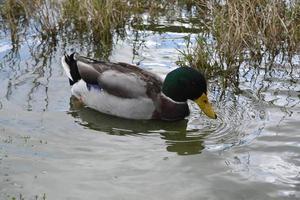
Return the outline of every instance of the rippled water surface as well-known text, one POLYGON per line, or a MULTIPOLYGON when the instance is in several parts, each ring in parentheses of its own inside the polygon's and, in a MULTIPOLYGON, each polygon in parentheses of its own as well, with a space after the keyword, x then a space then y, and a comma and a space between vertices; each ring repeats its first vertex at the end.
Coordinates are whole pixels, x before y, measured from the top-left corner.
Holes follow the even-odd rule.
MULTIPOLYGON (((79 104, 75 99, 71 98, 69 84, 60 64, 60 58, 64 51, 70 52, 74 50, 84 54, 91 54, 87 49, 75 43, 70 45, 59 41, 56 47, 42 43, 33 36, 22 40, 16 52, 7 35, 2 32, 0 40, 0 199, 22 198, 27 199, 105 199, 247 199, 300 199, 300 193, 300 76, 299 59, 295 59, 293 67, 283 64, 267 71, 259 68, 241 68, 240 73, 240 81, 238 89, 221 89, 220 81, 216 79, 209 80, 209 93, 219 117, 216 121, 209 119, 190 101, 191 115, 186 119, 178 122, 140 121, 121 119, 96 112, 79 104)), ((162 34, 144 30, 139 48, 132 33, 128 29, 128 36, 123 40, 115 38, 114 46, 109 60, 134 63, 163 77, 171 70, 175 68, 179 54, 178 49, 184 49, 184 38, 187 34, 166 29, 162 34)))

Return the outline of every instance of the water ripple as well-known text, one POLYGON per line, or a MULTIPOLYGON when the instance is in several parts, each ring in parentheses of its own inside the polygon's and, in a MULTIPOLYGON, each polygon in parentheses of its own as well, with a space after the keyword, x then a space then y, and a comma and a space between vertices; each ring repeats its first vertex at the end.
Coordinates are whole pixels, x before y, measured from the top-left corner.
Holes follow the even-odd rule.
MULTIPOLYGON (((239 96, 238 99, 230 99, 225 101, 221 101, 216 104, 216 108, 218 115, 218 120, 213 120, 209 119, 205 116, 199 115, 199 111, 195 108, 192 113, 188 126, 189 134, 192 136, 201 135, 205 135, 205 145, 206 149, 213 150, 224 150, 229 148, 235 146, 246 144, 250 142, 259 135, 263 128, 266 118, 266 113, 259 101, 253 101, 253 98, 248 96, 239 96)), ((195 107, 195 105, 191 105, 191 107, 195 107)))
POLYGON ((80 118, 78 123, 88 128, 103 131, 115 135, 125 135, 144 136, 148 137, 153 136, 157 137, 159 135, 166 143, 168 151, 176 152, 183 155, 200 153, 204 149, 212 151, 225 150, 235 146, 238 146, 250 143, 255 138, 258 136, 264 127, 266 117, 266 113, 259 101, 249 94, 244 94, 237 97, 233 95, 228 99, 220 101, 215 104, 216 110, 218 114, 218 119, 214 120, 210 119, 202 114, 198 107, 194 103, 190 103, 191 113, 189 119, 178 122, 144 121, 129 121, 125 119, 116 118, 98 113, 89 109, 80 109, 74 112, 69 112, 76 118, 80 118))

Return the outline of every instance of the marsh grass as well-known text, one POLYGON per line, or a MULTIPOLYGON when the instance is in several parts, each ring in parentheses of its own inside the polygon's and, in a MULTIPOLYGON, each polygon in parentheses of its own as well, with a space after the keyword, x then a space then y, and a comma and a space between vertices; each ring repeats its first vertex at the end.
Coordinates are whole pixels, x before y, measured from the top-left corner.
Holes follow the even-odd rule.
MULTIPOLYGON (((193 34, 197 35, 195 40, 187 35, 186 40, 187 48, 181 54, 178 64, 192 66, 205 71, 208 76, 219 74, 231 78, 237 76, 239 68, 244 65, 262 66, 263 61, 265 66, 269 67, 278 60, 285 61, 291 61, 294 55, 299 54, 300 40, 300 2, 295 0, 228 0, 224 1, 214 0, 172 0, 168 1, 156 0, 152 1, 140 0, 88 0, 84 1, 76 0, 64 0, 60 1, 50 0, 7 0, 2 4, 0 9, 2 25, 2 30, 8 30, 11 36, 12 43, 17 47, 25 32, 34 29, 36 36, 54 46, 59 41, 66 43, 71 43, 75 40, 83 41, 81 45, 92 46, 96 57, 106 58, 111 54, 114 36, 126 38, 126 28, 142 30, 154 29, 153 31, 165 31, 165 29, 155 29, 161 22, 160 20, 172 22, 176 16, 185 15, 185 18, 175 18, 178 21, 188 21, 193 27, 185 30, 192 30, 193 34)), ((180 31, 179 27, 166 27, 173 31, 180 31)))
POLYGON ((206 16, 206 31, 199 34, 196 39, 196 45, 191 47, 192 40, 187 40, 187 49, 183 51, 180 64, 192 66, 204 70, 208 76, 215 74, 220 74, 230 80, 238 77, 238 71, 241 66, 248 65, 270 68, 276 63, 291 62, 294 55, 299 54, 300 44, 300 1, 292 1, 276 0, 272 1, 266 0, 228 0, 226 1, 195 1, 194 4, 198 9, 199 15, 206 16))
POLYGON ((4 23, 3 24, 2 30, 7 30, 12 37, 12 44, 19 44, 19 40, 23 37, 24 40, 26 30, 31 29, 40 40, 55 46, 58 40, 70 41, 76 38, 89 38, 87 43, 93 43, 109 52, 111 49, 113 33, 115 31, 121 27, 124 28, 127 17, 126 17, 122 7, 124 5, 124 1, 118 0, 106 1, 88 0, 84 1, 74 0, 59 1, 51 0, 35 0, 31 1, 27 0, 7 0, 0 6, 1 18, 4 23))
POLYGON ((103 39, 110 39, 105 37, 107 37, 107 32, 119 31, 124 28, 130 16, 129 8, 125 1, 119 0, 104 1, 92 0, 83 1, 77 0, 71 0, 62 2, 62 21, 66 26, 70 28, 70 24, 74 26, 74 30, 78 32, 87 31, 91 31, 93 37, 95 41, 99 41, 103 39))

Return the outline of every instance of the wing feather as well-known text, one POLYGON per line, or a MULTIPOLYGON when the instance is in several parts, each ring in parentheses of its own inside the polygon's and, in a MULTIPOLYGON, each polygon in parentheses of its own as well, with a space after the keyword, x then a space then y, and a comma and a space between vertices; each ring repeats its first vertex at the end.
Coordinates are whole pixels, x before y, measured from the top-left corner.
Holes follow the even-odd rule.
POLYGON ((86 82, 90 84, 94 84, 99 86, 103 89, 109 93, 120 97, 127 98, 135 98, 146 97, 155 98, 157 94, 161 91, 162 82, 159 77, 136 66, 125 63, 117 63, 98 61, 86 58, 86 57, 76 56, 78 70, 82 79, 86 82))
POLYGON ((114 70, 108 70, 104 72, 103 72, 99 78, 98 81, 103 88, 110 93, 121 97, 131 98, 146 97, 147 97, 147 83, 135 74, 133 73, 122 73, 118 71, 114 70))

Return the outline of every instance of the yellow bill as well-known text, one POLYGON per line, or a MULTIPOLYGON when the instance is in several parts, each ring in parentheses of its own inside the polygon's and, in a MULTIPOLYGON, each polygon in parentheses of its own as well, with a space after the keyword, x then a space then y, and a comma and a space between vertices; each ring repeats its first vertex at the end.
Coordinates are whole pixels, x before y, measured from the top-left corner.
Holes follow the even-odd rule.
POLYGON ((215 119, 217 118, 217 116, 213 109, 211 104, 208 100, 208 98, 206 94, 204 92, 199 98, 195 100, 195 101, 203 112, 210 118, 215 119))

